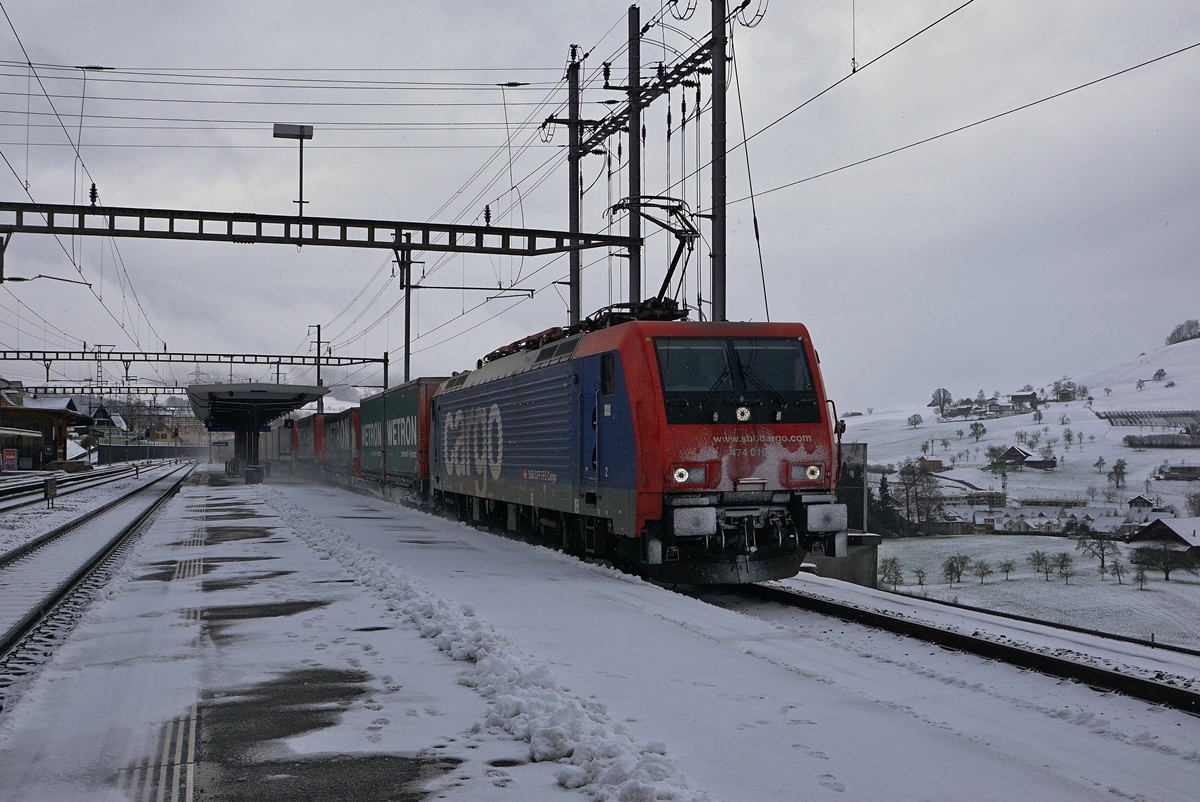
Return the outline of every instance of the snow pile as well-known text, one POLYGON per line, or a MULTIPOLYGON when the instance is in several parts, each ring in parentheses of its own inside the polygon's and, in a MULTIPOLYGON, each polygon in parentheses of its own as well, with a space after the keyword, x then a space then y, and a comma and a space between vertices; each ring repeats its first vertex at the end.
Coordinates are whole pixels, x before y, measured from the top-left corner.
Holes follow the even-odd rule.
POLYGON ((436 597, 422 584, 376 551, 359 547, 344 534, 315 520, 273 488, 263 488, 269 503, 304 542, 317 551, 332 557, 356 577, 356 581, 380 595, 391 609, 410 619, 437 647, 456 660, 472 663, 459 681, 475 689, 490 702, 490 712, 475 725, 475 732, 497 728, 529 743, 532 761, 556 761, 564 764, 556 779, 564 788, 583 789, 595 799, 634 802, 665 800, 712 801, 708 795, 689 790, 681 772, 660 740, 637 746, 623 724, 611 722, 602 703, 573 695, 560 685, 545 664, 535 662, 489 623, 477 617, 472 606, 436 597))

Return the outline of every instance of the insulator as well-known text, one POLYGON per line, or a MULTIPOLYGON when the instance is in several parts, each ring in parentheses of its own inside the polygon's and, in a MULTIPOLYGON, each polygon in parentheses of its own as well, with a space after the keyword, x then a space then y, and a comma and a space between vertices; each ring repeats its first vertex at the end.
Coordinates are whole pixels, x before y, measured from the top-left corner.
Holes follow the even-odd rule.
POLYGON ((603 62, 603 77, 606 87, 609 83, 611 74, 611 62, 603 62))
POLYGON ((90 188, 89 194, 91 205, 95 206, 98 201, 98 190, 96 185, 93 181, 90 188))
POLYGON ((492 219, 492 213, 490 208, 490 204, 485 205, 484 216, 485 225, 490 226, 492 219))

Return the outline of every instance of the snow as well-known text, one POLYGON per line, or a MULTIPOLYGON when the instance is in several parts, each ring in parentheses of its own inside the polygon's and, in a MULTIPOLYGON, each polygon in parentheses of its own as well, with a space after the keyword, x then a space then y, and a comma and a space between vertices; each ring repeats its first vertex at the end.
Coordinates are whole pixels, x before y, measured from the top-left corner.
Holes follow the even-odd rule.
POLYGON ((1153 634, 1155 640, 1200 650, 1200 578, 1176 570, 1168 583, 1160 574, 1149 573, 1144 591, 1131 581, 1131 571, 1122 584, 1098 574, 1099 561, 1077 552, 1074 539, 1032 535, 984 535, 974 536, 907 538, 882 542, 879 558, 897 557, 905 574, 905 583, 898 586, 902 592, 1121 635, 1149 640, 1153 634), (982 582, 968 574, 951 588, 941 576, 941 565, 948 556, 959 553, 988 562, 996 573, 982 582), (1026 557, 1036 549, 1051 555, 1067 551, 1074 558, 1078 574, 1067 583, 1053 573, 1049 583, 1043 575, 1035 574, 1026 557), (1016 563, 1016 570, 1007 581, 997 566, 1008 558, 1016 563), (924 567, 928 575, 925 587, 918 586, 912 570, 924 567))
POLYGON ((343 534, 314 522, 310 513, 277 495, 269 500, 281 513, 280 517, 310 546, 333 557, 363 584, 387 600, 389 608, 400 612, 415 623, 421 634, 454 659, 472 664, 459 679, 491 702, 492 710, 477 728, 500 728, 528 744, 532 761, 569 761, 557 774, 559 784, 567 788, 583 788, 598 800, 654 799, 707 801, 707 795, 692 793, 660 740, 638 745, 630 736, 627 726, 611 721, 603 704, 571 694, 558 683, 547 665, 524 654, 514 642, 499 635, 491 625, 477 618, 473 606, 437 598, 403 570, 383 559, 380 553, 359 548, 343 534))
POLYGON ((6 512, 0 518, 0 553, 5 553, 49 531, 70 521, 82 513, 108 502, 159 476, 177 466, 169 463, 162 463, 140 472, 140 478, 135 478, 132 474, 126 478, 97 487, 56 497, 54 507, 49 509, 43 503, 33 504, 6 512))
MULTIPOLYGON (((1012 470, 1007 477, 1010 500, 1028 496, 1061 496, 1083 498, 1088 485, 1103 491, 1107 484, 1105 475, 1118 458, 1127 462, 1127 481, 1115 498, 1120 503, 1144 491, 1186 514, 1185 494, 1200 490, 1195 482, 1151 480, 1155 471, 1163 462, 1200 464, 1200 449, 1146 449, 1141 452, 1122 445, 1124 436, 1162 432, 1151 427, 1113 426, 1090 411, 1083 401, 1044 404, 1040 408, 1045 419, 1039 424, 1034 423, 1031 412, 982 421, 988 432, 978 442, 968 433, 971 421, 958 418, 939 423, 935 409, 913 407, 846 419, 845 441, 867 442, 870 464, 898 466, 905 458, 919 459, 923 442, 935 441, 930 455, 946 460, 967 450, 952 469, 938 476, 964 481, 985 490, 1002 490, 1001 476, 985 470, 988 446, 1017 446, 1016 433, 1049 427, 1038 448, 1045 446, 1047 437, 1061 438, 1054 450, 1060 464, 1054 471, 1012 470), (1064 449, 1062 429, 1083 432, 1088 441, 1064 449), (913 413, 921 414, 925 422, 914 428, 905 423, 913 413), (1101 456, 1106 464, 1103 473, 1093 466, 1101 456), (941 445, 943 438, 951 443, 947 449, 941 445), (1070 423, 1059 423, 1065 413, 1070 423)), ((1093 399, 1092 408, 1098 411, 1200 410, 1200 339, 1163 348, 1107 368, 1074 377, 1075 382, 1086 385, 1093 399), (1158 368, 1166 370, 1166 378, 1157 382, 1151 378, 1158 368), (1136 390, 1137 378, 1146 379, 1144 391, 1136 390), (1111 395, 1105 395, 1104 386, 1112 389, 1111 395), (1176 387, 1164 386, 1174 380, 1176 387)), ((947 490, 961 490, 963 486, 945 482, 947 490)), ((1105 505, 1100 495, 1091 504, 1105 505)))
MULTIPOLYGON (((1137 411, 1200 410, 1200 339, 1195 339, 1157 349, 1106 368, 1091 371, 1074 378, 1077 383, 1086 385, 1093 399, 1093 408, 1102 411, 1137 411), (1152 378, 1159 368, 1165 371, 1165 378, 1157 381, 1152 378), (1144 380, 1144 389, 1139 391, 1136 386, 1139 380, 1144 380), (1112 394, 1106 394, 1104 388, 1112 389, 1112 394), (1174 381, 1175 386, 1167 387, 1168 382, 1174 381)), ((1131 434, 1136 427, 1123 427, 1131 434)))
MULTIPOLYGON (((953 631, 958 631, 1058 657, 1123 673, 1200 689, 1200 653, 1192 654, 1110 639, 1088 633, 1067 631, 1045 624, 1016 620, 975 610, 966 610, 942 605, 930 600, 935 594, 917 596, 873 589, 810 575, 800 576, 774 584, 813 596, 900 618, 910 619, 953 631)), ((982 609, 1000 609, 996 604, 990 604, 982 609)))
POLYGON ((1200 776, 1200 720, 1188 715, 810 613, 712 593, 707 601, 685 596, 606 569, 422 513, 330 487, 296 484, 220 486, 189 485, 149 528, 118 579, 0 721, 0 785, 9 799, 119 799, 112 778, 147 752, 161 726, 194 705, 240 704, 263 683, 303 667, 367 672, 366 694, 347 702, 335 724, 256 745, 253 760, 317 760, 328 754, 431 753, 463 761, 426 787, 445 799, 806 799, 844 792, 847 799, 1193 799, 1200 776), (217 621, 213 613, 231 606, 303 601, 323 605, 288 615, 217 621), (220 541, 213 534, 221 526, 266 527, 266 536, 220 541), (148 580, 196 557, 205 559, 201 575, 148 580), (490 767, 496 757, 508 760, 502 772, 490 767), (198 531, 213 539, 195 546, 198 531))

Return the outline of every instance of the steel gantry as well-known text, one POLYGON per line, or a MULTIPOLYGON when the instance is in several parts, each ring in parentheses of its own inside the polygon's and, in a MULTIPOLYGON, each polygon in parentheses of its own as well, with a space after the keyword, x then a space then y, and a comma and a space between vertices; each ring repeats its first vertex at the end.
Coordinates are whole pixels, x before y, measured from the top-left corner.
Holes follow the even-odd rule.
POLYGON ((228 353, 152 352, 103 350, 98 349, 88 351, 52 350, 0 350, 0 361, 20 361, 37 362, 45 368, 48 382, 51 365, 57 362, 119 362, 124 364, 127 377, 131 364, 138 363, 257 365, 271 366, 278 369, 285 365, 309 367, 339 367, 369 364, 382 364, 384 372, 384 381, 386 389, 389 358, 386 353, 381 357, 317 355, 246 354, 228 353))
POLYGON ((26 233, 182 240, 249 244, 264 243, 394 250, 404 245, 423 251, 522 256, 558 254, 575 249, 628 246, 628 237, 604 234, 574 234, 553 230, 325 217, 304 217, 236 212, 218 212, 0 201, 0 234, 26 233))

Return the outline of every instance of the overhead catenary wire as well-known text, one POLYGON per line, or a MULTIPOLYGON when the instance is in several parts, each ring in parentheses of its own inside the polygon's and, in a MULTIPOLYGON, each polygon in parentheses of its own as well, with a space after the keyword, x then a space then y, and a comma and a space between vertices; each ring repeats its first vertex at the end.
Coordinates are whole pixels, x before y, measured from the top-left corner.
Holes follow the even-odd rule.
MULTIPOLYGON (((35 69, 23 42, 2 2, 0 2, 0 11, 4 16, 21 50, 30 71, 37 80, 40 88, 65 135, 72 145, 78 164, 94 185, 95 181, 82 158, 78 142, 72 142, 71 135, 45 87, 40 76, 35 69)), ((122 322, 117 320, 115 316, 92 286, 88 284, 88 289, 109 315, 116 322, 131 341, 141 349, 142 346, 138 338, 130 334, 122 322)), ((10 170, 21 185, 27 196, 33 201, 34 197, 30 194, 28 181, 22 181, 7 157, 0 153, 10 170)), ((82 278, 83 274, 82 268, 76 261, 73 254, 67 251, 61 240, 56 236, 60 246, 68 256, 76 270, 82 278)), ((148 326, 157 337, 158 335, 141 305, 140 300, 137 300, 137 305, 148 326)), ((128 283, 132 290, 132 282, 128 283)), ((81 109, 81 124, 82 122, 82 107, 81 109)), ((125 277, 128 282, 127 271, 125 277)), ((158 373, 157 367, 153 369, 158 373)))
MULTIPOLYGON (((763 293, 764 308, 766 320, 770 321, 769 304, 761 239, 759 219, 758 219, 750 160, 748 141, 743 148, 751 207, 753 228, 763 293)), ((733 76, 737 94, 739 114, 743 138, 746 139, 746 129, 744 105, 740 83, 740 71, 737 59, 733 35, 729 39, 733 76)))
MULTIPOLYGON (((1098 84, 1200 47, 1200 41, 1078 85, 977 120, 872 156, 861 159, 793 181, 788 182, 756 193, 760 196, 776 192, 872 162, 988 123, 1098 84)), ((738 203, 750 200, 752 196, 746 196, 729 202, 738 203)))

